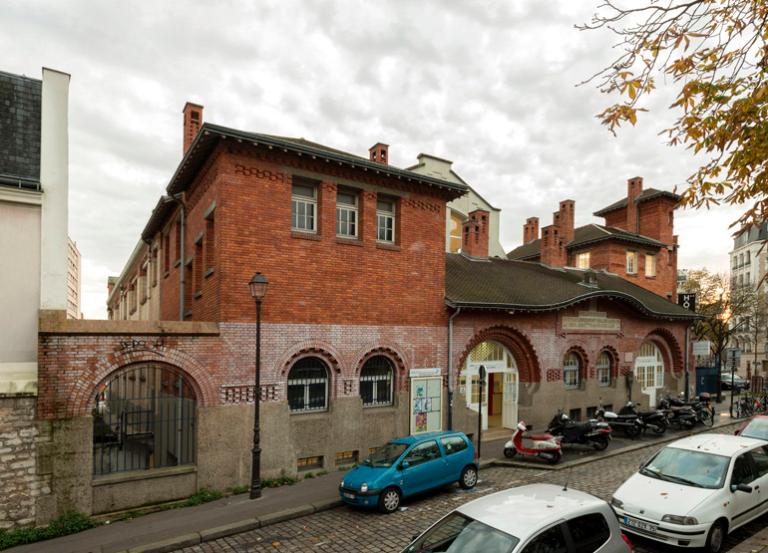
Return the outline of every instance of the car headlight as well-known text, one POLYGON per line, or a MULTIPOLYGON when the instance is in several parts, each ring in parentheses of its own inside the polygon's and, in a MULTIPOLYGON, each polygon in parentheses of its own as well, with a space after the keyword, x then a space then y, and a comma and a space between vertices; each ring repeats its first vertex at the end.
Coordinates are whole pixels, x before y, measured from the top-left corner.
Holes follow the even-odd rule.
POLYGON ((363 483, 360 487, 360 491, 363 493, 367 492, 368 490, 368 485, 367 483, 363 483))
POLYGON ((344 481, 342 480, 340 484, 341 487, 344 487, 344 481))
POLYGON ((619 508, 623 508, 623 501, 622 501, 614 496, 611 499, 610 504, 615 507, 619 508))
POLYGON ((698 524, 698 520, 694 517, 667 514, 662 517, 662 521, 680 525, 694 525, 698 524))

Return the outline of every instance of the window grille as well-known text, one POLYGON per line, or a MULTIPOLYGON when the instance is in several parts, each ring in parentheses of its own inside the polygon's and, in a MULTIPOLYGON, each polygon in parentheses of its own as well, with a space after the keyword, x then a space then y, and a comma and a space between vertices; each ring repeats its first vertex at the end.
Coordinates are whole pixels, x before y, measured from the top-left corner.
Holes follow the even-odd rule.
POLYGON ((361 371, 360 382, 360 392, 364 407, 374 407, 392 405, 393 401, 393 370, 392 365, 389 359, 383 356, 376 356, 367 360, 361 371))
POLYGON ((195 462, 196 438, 195 434, 196 414, 196 395, 188 378, 181 372, 170 367, 156 364, 144 363, 120 370, 96 393, 92 412, 93 418, 93 473, 97 475, 191 464, 195 462))
POLYGON ((572 352, 567 354, 565 358, 563 367, 564 381, 566 389, 577 389, 579 385, 580 361, 579 356, 572 352))
POLYGON ((596 365, 597 378, 599 386, 609 386, 611 383, 611 368, 612 362, 610 354, 607 352, 603 351, 598 358, 596 365))
POLYGON ((395 205, 393 201, 387 200, 377 200, 377 240, 383 242, 394 243, 395 239, 395 205))
POLYGON ((289 372, 287 389, 290 412, 308 412, 325 411, 328 407, 328 372, 325 363, 317 357, 307 357, 296 362, 289 372))
POLYGON ((292 187, 292 229, 297 231, 306 232, 316 232, 317 187, 312 185, 294 184, 292 187))
POLYGON ((311 456, 297 459, 297 471, 304 471, 314 469, 323 469, 323 456, 311 456))
POLYGON ((335 462, 336 466, 342 466, 357 463, 359 458, 357 450, 349 450, 345 451, 337 452, 335 456, 335 462))
POLYGON ((357 238, 358 202, 358 198, 357 194, 346 192, 337 192, 336 222, 336 235, 342 237, 353 238, 357 238))

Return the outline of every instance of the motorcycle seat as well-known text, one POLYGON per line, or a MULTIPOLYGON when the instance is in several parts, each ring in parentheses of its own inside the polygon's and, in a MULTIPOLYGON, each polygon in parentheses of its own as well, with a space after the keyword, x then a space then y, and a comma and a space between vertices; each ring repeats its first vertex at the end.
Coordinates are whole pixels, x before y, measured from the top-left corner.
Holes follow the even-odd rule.
POLYGON ((524 434, 523 437, 527 439, 534 440, 549 440, 553 439, 553 435, 549 434, 524 434))

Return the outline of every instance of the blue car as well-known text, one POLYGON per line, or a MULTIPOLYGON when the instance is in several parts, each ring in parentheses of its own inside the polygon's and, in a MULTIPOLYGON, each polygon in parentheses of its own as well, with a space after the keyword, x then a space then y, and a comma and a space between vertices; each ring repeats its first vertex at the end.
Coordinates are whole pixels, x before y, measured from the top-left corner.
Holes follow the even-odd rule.
POLYGON ((403 498, 451 483, 456 482, 464 489, 474 488, 478 479, 478 465, 475 459, 473 443, 462 432, 433 432, 425 434, 394 439, 377 449, 358 466, 346 473, 339 487, 340 497, 346 504, 367 507, 378 507, 382 512, 391 513, 398 509, 403 498))

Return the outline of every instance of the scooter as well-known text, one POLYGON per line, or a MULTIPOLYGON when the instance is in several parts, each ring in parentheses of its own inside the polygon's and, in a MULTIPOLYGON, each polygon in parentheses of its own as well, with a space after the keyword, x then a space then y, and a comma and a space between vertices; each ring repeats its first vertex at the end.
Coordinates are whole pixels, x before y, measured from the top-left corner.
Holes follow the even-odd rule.
POLYGON ((555 436, 561 436, 560 444, 573 444, 588 445, 599 451, 605 450, 608 446, 612 433, 610 426, 606 423, 595 420, 591 420, 586 422, 579 422, 573 421, 563 412, 559 411, 553 418, 549 425, 547 432, 555 436))
POLYGON ((659 405, 659 409, 665 413, 670 424, 671 425, 684 430, 693 428, 697 421, 697 414, 691 406, 683 405, 673 406, 671 403, 670 398, 665 398, 660 401, 659 405))
POLYGON ((613 430, 621 429, 628 438, 637 438, 645 429, 645 425, 641 419, 635 414, 624 414, 620 415, 611 411, 606 411, 601 405, 595 415, 598 421, 607 422, 613 430))
POLYGON ((557 464, 562 458, 562 451, 559 439, 551 434, 547 433, 538 435, 529 433, 531 427, 520 421, 515 432, 510 440, 504 445, 504 453, 505 457, 510 458, 517 456, 515 455, 538 457, 545 460, 550 464, 557 464))
POLYGON ((657 409, 650 411, 639 411, 637 404, 629 401, 626 406, 619 411, 619 415, 633 414, 639 417, 644 424, 644 430, 649 429, 657 435, 661 435, 665 433, 669 425, 666 414, 663 410, 657 409))

